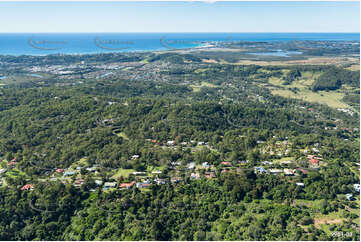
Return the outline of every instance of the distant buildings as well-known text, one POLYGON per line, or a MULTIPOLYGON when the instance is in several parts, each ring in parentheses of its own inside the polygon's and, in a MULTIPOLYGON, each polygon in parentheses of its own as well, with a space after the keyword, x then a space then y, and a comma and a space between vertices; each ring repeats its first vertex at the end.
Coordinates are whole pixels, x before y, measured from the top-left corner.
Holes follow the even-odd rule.
POLYGON ((263 174, 267 172, 267 170, 266 170, 262 167, 254 167, 254 172, 257 174, 263 174))

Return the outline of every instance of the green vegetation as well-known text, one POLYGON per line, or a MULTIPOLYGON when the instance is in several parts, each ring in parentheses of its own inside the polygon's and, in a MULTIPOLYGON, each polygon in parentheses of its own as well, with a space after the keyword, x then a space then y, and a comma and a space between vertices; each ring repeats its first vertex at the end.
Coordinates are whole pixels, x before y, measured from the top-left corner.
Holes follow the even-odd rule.
MULTIPOLYGON (((210 52, 190 53, 139 53, 72 56, 16 57, 0 57, 8 72, 12 72, 12 65, 68 65, 87 60, 86 71, 80 68, 69 74, 49 74, 38 80, 7 81, 0 89, 0 213, 0 240, 359 240, 359 194, 355 192, 354 184, 359 184, 359 114, 357 110, 359 83, 356 73, 341 67, 323 66, 273 66, 222 64, 202 61, 212 56, 210 52), (107 78, 97 78, 105 73, 96 65, 109 65, 110 69, 115 62, 114 76, 107 78), (334 232, 348 233, 344 238, 334 236, 334 232), (347 199, 346 194, 350 194, 357 200, 347 199)), ((214 58, 237 61, 241 55, 237 52, 220 52, 214 53, 214 58)))

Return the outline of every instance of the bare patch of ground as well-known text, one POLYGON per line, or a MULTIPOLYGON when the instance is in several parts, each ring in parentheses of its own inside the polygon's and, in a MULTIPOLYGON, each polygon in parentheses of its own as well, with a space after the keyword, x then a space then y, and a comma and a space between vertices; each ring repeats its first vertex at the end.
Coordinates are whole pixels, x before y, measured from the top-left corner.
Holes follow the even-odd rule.
POLYGON ((347 219, 341 218, 334 219, 328 218, 322 218, 316 219, 315 217, 314 222, 315 227, 319 229, 321 224, 337 224, 341 223, 347 219))

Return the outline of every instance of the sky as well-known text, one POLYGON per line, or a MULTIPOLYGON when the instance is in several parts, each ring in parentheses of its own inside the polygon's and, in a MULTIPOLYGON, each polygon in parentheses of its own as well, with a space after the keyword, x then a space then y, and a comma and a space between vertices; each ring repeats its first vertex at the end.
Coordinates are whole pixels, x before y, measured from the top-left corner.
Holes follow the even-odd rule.
POLYGON ((360 32, 360 2, 215 2, 211 3, 203 2, 0 2, 0 33, 28 32, 37 33, 58 32, 62 33, 67 32, 95 32, 99 33, 104 32, 356 32, 360 32))

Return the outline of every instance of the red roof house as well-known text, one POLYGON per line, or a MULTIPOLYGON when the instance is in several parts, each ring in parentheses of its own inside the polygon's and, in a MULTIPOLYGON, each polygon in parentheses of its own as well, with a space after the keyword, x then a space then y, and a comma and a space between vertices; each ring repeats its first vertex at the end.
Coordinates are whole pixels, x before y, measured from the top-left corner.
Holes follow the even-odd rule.
POLYGON ((121 188, 125 188, 128 189, 132 188, 135 183, 134 181, 130 183, 122 183, 118 186, 121 188))
POLYGON ((8 162, 7 166, 12 167, 13 167, 17 164, 16 163, 15 161, 10 161, 12 162, 8 162))
POLYGON ((33 185, 31 184, 27 184, 22 187, 21 188, 22 191, 27 190, 32 190, 33 189, 33 185))
POLYGON ((220 165, 227 166, 231 166, 231 163, 226 161, 224 161, 220 163, 222 164, 220 165))
POLYGON ((309 160, 309 162, 310 165, 318 165, 319 164, 319 160, 317 159, 313 159, 315 158, 309 160))
POLYGON ((297 168, 297 170, 298 170, 304 174, 308 174, 308 171, 304 169, 300 168, 297 168))

